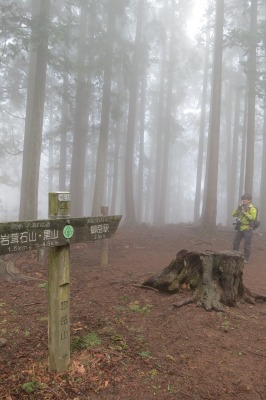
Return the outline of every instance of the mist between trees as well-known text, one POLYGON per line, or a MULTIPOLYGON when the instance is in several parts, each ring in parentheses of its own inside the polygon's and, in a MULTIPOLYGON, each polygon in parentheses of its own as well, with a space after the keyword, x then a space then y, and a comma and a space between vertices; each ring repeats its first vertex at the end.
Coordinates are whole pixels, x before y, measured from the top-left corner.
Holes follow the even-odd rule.
POLYGON ((109 214, 122 214, 124 224, 146 223, 160 225, 168 223, 190 223, 209 231, 215 230, 217 224, 232 228, 231 211, 236 207, 243 192, 253 193, 253 201, 259 208, 262 232, 266 230, 266 106, 265 101, 266 83, 266 0, 228 0, 206 1, 202 14, 192 18, 200 27, 195 37, 190 32, 192 11, 197 1, 187 0, 90 0, 31 0, 9 1, 0 4, 1 62, 0 66, 1 162, 1 179, 0 218, 4 220, 29 220, 47 216, 48 191, 71 191, 71 216, 99 215, 102 204, 109 207, 109 214))

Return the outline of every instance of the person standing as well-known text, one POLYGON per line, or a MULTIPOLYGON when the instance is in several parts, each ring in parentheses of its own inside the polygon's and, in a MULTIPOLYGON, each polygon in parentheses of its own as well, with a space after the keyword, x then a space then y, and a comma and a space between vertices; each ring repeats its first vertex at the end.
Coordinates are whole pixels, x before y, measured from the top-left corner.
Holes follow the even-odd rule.
POLYGON ((241 202, 237 208, 232 212, 232 216, 237 218, 236 224, 236 232, 233 241, 233 251, 239 251, 240 244, 243 238, 244 246, 244 255, 245 263, 249 262, 251 251, 251 246, 253 234, 253 222, 257 216, 257 211, 256 207, 252 203, 252 196, 249 194, 243 194, 241 197, 241 202))

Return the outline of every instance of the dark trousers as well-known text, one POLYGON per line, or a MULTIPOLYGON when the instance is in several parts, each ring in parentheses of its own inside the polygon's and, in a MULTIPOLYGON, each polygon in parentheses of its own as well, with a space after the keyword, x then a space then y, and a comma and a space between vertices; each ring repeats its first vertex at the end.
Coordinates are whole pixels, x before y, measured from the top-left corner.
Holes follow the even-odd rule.
POLYGON ((240 231, 236 231, 235 236, 233 242, 233 250, 238 251, 239 251, 240 244, 242 239, 244 240, 244 257, 248 262, 251 252, 251 245, 253 233, 253 230, 251 229, 247 229, 249 230, 240 231))

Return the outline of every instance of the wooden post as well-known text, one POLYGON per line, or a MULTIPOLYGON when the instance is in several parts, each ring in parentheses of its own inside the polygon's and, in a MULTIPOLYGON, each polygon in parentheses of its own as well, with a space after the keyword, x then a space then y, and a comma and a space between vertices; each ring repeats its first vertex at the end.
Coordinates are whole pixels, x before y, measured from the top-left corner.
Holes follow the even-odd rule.
POLYGON ((68 369, 70 362, 70 243, 79 243, 89 241, 104 240, 105 244, 103 247, 101 265, 107 265, 108 249, 108 244, 107 239, 115 234, 122 216, 120 215, 108 217, 108 207, 102 208, 102 213, 107 216, 76 218, 70 218, 70 192, 57 192, 55 193, 49 193, 49 219, 32 221, 25 221, 0 223, 0 256, 43 248, 49 247, 48 263, 48 323, 49 367, 50 371, 62 372, 68 369))
MULTIPOLYGON (((108 239, 102 239, 100 243, 100 265, 101 267, 109 265, 108 264, 108 239)), ((104 216, 108 216, 108 207, 106 206, 102 206, 101 209, 101 214, 104 216)))
MULTIPOLYGON (((49 248, 48 264, 48 309, 49 313, 48 320, 48 334, 49 356, 49 370, 59 372, 67 370, 70 364, 70 247, 66 240, 66 245, 49 248)), ((64 218, 70 218, 70 192, 57 192, 55 193, 49 193, 49 219, 64 218)))

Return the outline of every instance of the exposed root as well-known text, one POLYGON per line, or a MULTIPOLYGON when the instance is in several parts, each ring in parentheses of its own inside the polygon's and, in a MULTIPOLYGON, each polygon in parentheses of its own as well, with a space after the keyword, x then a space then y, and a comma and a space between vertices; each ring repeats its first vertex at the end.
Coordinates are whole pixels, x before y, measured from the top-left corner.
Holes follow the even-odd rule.
POLYGON ((6 260, 0 259, 0 277, 1 277, 9 281, 15 280, 18 281, 23 280, 28 278, 26 277, 20 273, 20 272, 16 267, 14 262, 10 260, 6 260))
POLYGON ((185 305, 190 304, 195 302, 196 296, 192 296, 186 299, 182 300, 181 300, 178 302, 173 304, 174 309, 175 308, 179 308, 185 305))
POLYGON ((243 299, 247 302, 251 304, 255 304, 255 302, 259 300, 262 301, 266 301, 266 295, 256 294, 258 293, 253 293, 248 289, 244 287, 244 290, 243 299))
POLYGON ((152 290, 158 292, 158 289, 145 285, 143 285, 133 284, 132 286, 140 288, 152 290))
POLYGON ((266 295, 254 294, 253 295, 255 299, 255 300, 259 300, 266 301, 266 295))
POLYGON ((0 279, 4 279, 8 281, 22 281, 35 280, 39 280, 39 278, 31 277, 24 275, 17 269, 13 260, 8 260, 1 258, 0 259, 0 279))

